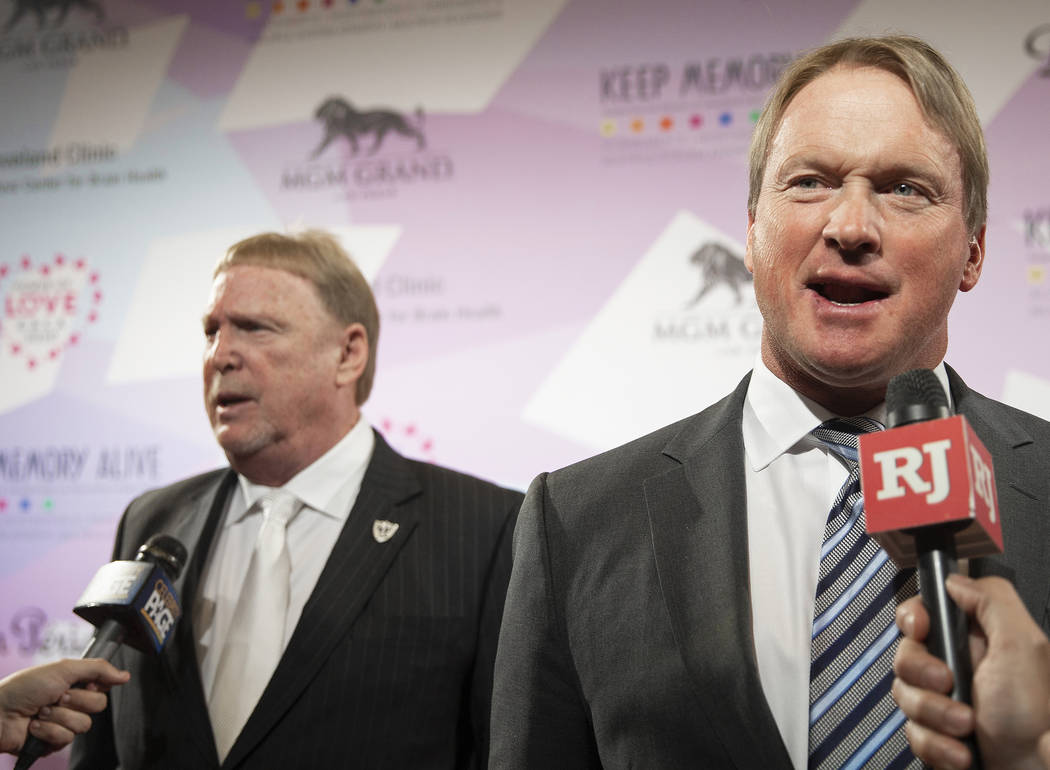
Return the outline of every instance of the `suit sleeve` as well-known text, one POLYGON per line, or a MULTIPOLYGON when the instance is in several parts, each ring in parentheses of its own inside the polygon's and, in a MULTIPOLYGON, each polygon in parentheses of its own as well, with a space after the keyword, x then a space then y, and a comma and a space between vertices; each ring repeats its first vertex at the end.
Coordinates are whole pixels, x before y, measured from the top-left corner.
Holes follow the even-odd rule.
POLYGON ((517 492, 502 513, 502 525, 487 572, 479 626, 477 647, 471 685, 470 708, 476 767, 484 767, 487 762, 489 748, 491 700, 493 685, 493 672, 507 588, 511 570, 512 538, 516 518, 521 502, 521 495, 517 492))
POLYGON ((559 587, 554 581, 546 518, 554 513, 544 473, 533 482, 522 506, 514 536, 513 567, 505 606, 494 677, 490 769, 507 770, 546 767, 600 767, 588 711, 574 666, 565 627, 564 608, 558 604, 559 587))

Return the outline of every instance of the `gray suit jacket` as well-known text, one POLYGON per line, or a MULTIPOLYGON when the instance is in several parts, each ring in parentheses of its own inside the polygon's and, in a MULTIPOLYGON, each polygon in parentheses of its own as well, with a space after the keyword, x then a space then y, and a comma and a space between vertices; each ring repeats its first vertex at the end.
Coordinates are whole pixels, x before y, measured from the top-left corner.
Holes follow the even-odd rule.
MULTIPOLYGON (((749 375, 731 395, 704 411, 619 448, 534 480, 519 517, 512 574, 497 659, 490 768, 509 768, 791 768, 790 761, 760 685, 754 651, 749 590, 744 461, 741 416, 749 375)), ((1050 540, 1050 423, 975 394, 949 369, 956 410, 966 415, 994 458, 1006 554, 974 562, 977 574, 1002 574, 1012 579, 1033 616, 1047 628, 1050 569, 1044 551, 1050 540)))
MULTIPOLYGON (((446 469, 400 457, 377 433, 375 449, 356 502, 270 683, 223 764, 223 768, 361 767, 376 768, 451 768, 484 766, 487 750, 492 668, 510 562, 510 536, 522 495, 446 469), (400 524, 392 539, 378 544, 370 531, 376 518, 400 524)), ((229 469, 207 473, 143 495, 131 503, 120 524, 113 557, 127 559, 154 533, 169 533, 186 545, 192 557, 175 585, 184 610, 174 638, 158 657, 124 648, 114 663, 132 671, 132 682, 110 693, 110 707, 74 745, 72 768, 122 768, 132 770, 219 768, 195 651, 191 610, 202 569, 237 476, 229 469)))

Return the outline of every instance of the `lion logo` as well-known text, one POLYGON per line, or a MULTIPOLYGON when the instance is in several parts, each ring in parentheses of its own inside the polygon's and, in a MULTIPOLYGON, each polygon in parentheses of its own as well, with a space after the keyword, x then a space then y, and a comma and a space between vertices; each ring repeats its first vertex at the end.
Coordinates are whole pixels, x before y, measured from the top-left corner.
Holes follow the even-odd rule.
POLYGON ((419 151, 425 147, 425 139, 422 132, 423 114, 422 109, 417 109, 415 125, 411 124, 403 115, 394 111, 381 109, 358 111, 346 98, 332 97, 325 100, 316 110, 314 117, 324 125, 324 135, 321 142, 311 155, 312 159, 318 157, 336 138, 345 137, 350 145, 352 154, 356 155, 359 149, 359 138, 372 135, 374 139, 368 151, 369 155, 376 154, 388 133, 393 132, 415 141, 419 151))
POLYGON ((701 285, 694 297, 686 306, 687 309, 695 306, 711 291, 719 285, 726 286, 734 293, 737 304, 742 303, 744 296, 742 288, 751 284, 753 279, 743 260, 721 244, 714 242, 707 242, 698 248, 690 258, 690 262, 699 269, 701 276, 701 285))
POLYGON ((38 30, 45 27, 47 14, 57 8, 57 15, 54 20, 53 26, 58 27, 63 24, 70 10, 75 6, 87 12, 95 13, 97 23, 101 23, 105 18, 105 13, 98 0, 14 0, 14 10, 3 28, 5 33, 9 31, 28 13, 32 12, 36 16, 38 30))

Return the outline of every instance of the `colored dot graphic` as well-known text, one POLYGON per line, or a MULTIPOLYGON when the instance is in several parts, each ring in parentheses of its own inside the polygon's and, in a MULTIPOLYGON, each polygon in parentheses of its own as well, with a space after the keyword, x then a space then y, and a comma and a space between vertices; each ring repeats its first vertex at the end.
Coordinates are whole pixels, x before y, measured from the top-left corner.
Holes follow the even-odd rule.
POLYGON ((432 462, 435 445, 434 439, 430 436, 423 433, 415 423, 399 423, 389 418, 383 418, 379 422, 380 429, 388 439, 410 454, 432 462))
MULTIPOLYGON (((729 109, 721 112, 708 114, 696 113, 688 113, 683 115, 665 114, 647 119, 641 116, 636 116, 621 118, 607 117, 600 120, 598 124, 598 133, 605 138, 613 137, 624 132, 636 135, 659 132, 664 134, 686 131, 698 131, 705 128, 731 128, 744 122, 744 113, 735 113, 729 109)), ((750 124, 756 123, 762 112, 758 109, 747 110, 746 117, 750 124)))
MULTIPOLYGON (((34 508, 33 501, 28 497, 24 497, 20 499, 16 499, 4 497, 0 497, 0 516, 9 513, 9 511, 18 510, 25 514, 33 513, 34 508)), ((49 497, 39 501, 38 509, 45 512, 53 512, 56 506, 55 501, 49 497)))
MULTIPOLYGON (((294 0, 294 2, 284 2, 284 0, 276 0, 268 5, 271 14, 276 16, 288 13, 306 13, 313 8, 330 9, 339 6, 356 6, 366 4, 366 0, 294 0)), ((255 20, 262 17, 265 4, 256 0, 252 0, 245 5, 245 17, 250 20, 255 20)), ((370 5, 381 5, 385 0, 371 0, 370 5)))

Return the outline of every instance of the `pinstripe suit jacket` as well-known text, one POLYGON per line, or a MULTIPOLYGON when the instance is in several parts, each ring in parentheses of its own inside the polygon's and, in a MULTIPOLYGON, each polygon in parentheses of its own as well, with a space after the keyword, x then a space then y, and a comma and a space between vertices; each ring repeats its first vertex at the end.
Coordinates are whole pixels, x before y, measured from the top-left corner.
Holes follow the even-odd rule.
MULTIPOLYGON (((356 502, 272 678, 222 768, 464 768, 485 766, 492 668, 510 562, 510 537, 522 494, 438 467, 401 458, 377 433, 375 449, 356 502), (387 519, 401 525, 389 542, 377 543, 370 532, 375 519, 387 519)), ((111 692, 109 708, 74 745, 71 767, 86 770, 119 767, 131 770, 219 768, 195 651, 191 609, 205 560, 237 476, 228 469, 204 474, 146 494, 131 503, 119 526, 113 558, 132 559, 139 545, 155 533, 172 534, 187 546, 191 557, 176 586, 184 612, 173 639, 159 657, 122 648, 114 662, 132 672, 132 682, 111 692)))
MULTIPOLYGON (((522 508, 514 538, 514 563, 501 634, 493 698, 491 767, 499 770, 543 768, 791 768, 791 764, 758 678, 751 623, 744 459, 741 418, 748 376, 732 394, 707 410, 619 448, 534 480, 522 508)), ((956 411, 965 414, 994 458, 1006 553, 971 562, 976 575, 999 574, 1011 579, 1035 620, 1050 630, 1050 565, 1044 553, 1050 538, 1050 423, 976 394, 948 369, 956 411)))

